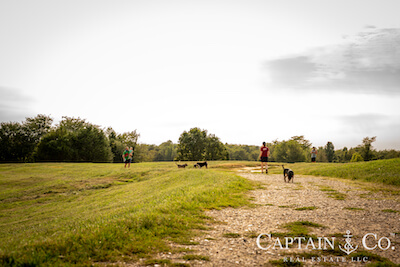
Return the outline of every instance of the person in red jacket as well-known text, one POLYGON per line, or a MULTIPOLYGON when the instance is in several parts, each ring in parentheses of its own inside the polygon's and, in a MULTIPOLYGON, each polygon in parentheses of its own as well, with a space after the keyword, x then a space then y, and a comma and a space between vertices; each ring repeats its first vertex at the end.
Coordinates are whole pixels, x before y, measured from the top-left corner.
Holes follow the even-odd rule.
POLYGON ((268 147, 267 147, 265 142, 263 142, 263 146, 260 149, 260 154, 259 156, 261 160, 261 173, 263 173, 263 168, 265 164, 266 174, 268 174, 268 158, 270 154, 270 151, 268 147))

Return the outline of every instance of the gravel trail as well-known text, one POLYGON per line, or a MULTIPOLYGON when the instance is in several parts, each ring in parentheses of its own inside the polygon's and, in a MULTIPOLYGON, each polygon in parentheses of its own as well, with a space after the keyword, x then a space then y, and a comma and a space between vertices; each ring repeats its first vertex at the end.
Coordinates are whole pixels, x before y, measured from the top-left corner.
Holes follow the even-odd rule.
POLYGON ((370 188, 371 184, 350 181, 342 179, 305 176, 295 176, 294 183, 284 183, 283 175, 265 174, 255 173, 248 169, 238 173, 242 176, 260 183, 258 189, 249 192, 249 196, 255 207, 231 208, 207 211, 206 214, 214 219, 215 223, 207 225, 211 228, 192 240, 197 245, 181 245, 171 244, 176 248, 180 248, 187 251, 179 253, 171 253, 159 254, 158 258, 189 264, 195 266, 272 266, 273 261, 286 261, 299 262, 306 266, 317 266, 321 265, 336 266, 365 266, 365 263, 359 261, 373 262, 370 255, 366 257, 357 253, 364 251, 362 241, 363 237, 370 232, 366 239, 366 245, 370 248, 378 245, 381 238, 380 246, 384 249, 377 247, 369 252, 386 258, 396 264, 400 264, 400 200, 399 189, 382 187, 376 188, 370 188), (352 236, 347 245, 351 245, 348 251, 358 246, 349 256, 337 249, 341 255, 336 256, 328 253, 326 249, 318 244, 318 240, 312 241, 317 249, 313 249, 312 244, 307 242, 308 238, 298 248, 298 244, 285 248, 285 234, 289 231, 282 227, 285 223, 305 221, 320 224, 322 227, 308 227, 310 235, 318 237, 326 237, 331 241, 332 235, 336 237, 334 247, 346 245, 344 234, 349 230, 352 236), (276 236, 272 235, 271 241, 261 244, 263 248, 272 245, 269 250, 262 250, 257 244, 257 236, 263 233, 281 233, 280 239, 283 249, 279 247, 276 236), (182 260, 183 256, 188 254, 205 256, 210 260, 182 260))

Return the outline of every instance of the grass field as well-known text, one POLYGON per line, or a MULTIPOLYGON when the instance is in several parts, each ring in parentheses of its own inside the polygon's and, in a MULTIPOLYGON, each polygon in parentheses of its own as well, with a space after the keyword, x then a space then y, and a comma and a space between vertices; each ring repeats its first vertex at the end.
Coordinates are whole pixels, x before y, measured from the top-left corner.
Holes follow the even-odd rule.
MULTIPOLYGON (((244 193, 257 185, 235 174, 234 169, 259 166, 259 162, 228 162, 210 162, 209 169, 194 169, 190 163, 188 169, 178 169, 173 162, 133 164, 130 169, 124 169, 122 164, 59 163, 13 164, 0 164, 0 266, 67 266, 71 265, 88 266, 98 263, 110 263, 120 261, 134 261, 141 257, 151 260, 153 253, 172 251, 167 242, 171 241, 181 244, 188 244, 198 230, 206 229, 206 224, 210 219, 204 215, 204 210, 243 206, 250 204, 244 193)), ((316 175, 346 178, 400 186, 400 159, 361 163, 341 164, 307 163, 285 164, 294 170, 296 174, 316 175)), ((282 173, 281 163, 270 163, 270 173, 282 173)))
POLYGON ((149 163, 133 164, 131 169, 124 169, 122 164, 79 164, 65 163, 43 164, 5 164, 0 166, 0 266, 19 266, 90 265, 97 262, 114 262, 120 260, 134 260, 140 257, 151 257, 151 254, 160 251, 170 251, 166 241, 171 240, 178 243, 187 243, 197 229, 204 229, 207 220, 202 211, 206 209, 216 209, 230 206, 234 207, 248 204, 247 199, 243 196, 243 192, 252 188, 252 183, 226 170, 237 165, 225 165, 221 168, 203 169, 177 169, 174 163, 169 163, 149 163))
MULTIPOLYGON (((285 164, 285 167, 288 167, 294 170, 295 174, 322 176, 342 178, 390 185, 400 186, 400 158, 385 160, 379 160, 367 162, 343 163, 305 163, 285 164)), ((282 171, 281 164, 271 163, 272 167, 271 169, 272 173, 281 173, 282 171)))

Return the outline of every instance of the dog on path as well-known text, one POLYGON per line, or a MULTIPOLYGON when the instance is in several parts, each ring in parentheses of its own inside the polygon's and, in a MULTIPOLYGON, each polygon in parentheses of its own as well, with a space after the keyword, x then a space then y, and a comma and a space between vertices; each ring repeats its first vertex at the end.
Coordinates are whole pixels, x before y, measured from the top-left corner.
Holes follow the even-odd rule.
POLYGON ((291 180, 293 184, 294 181, 294 174, 293 170, 289 169, 290 168, 285 168, 283 164, 282 166, 283 170, 284 180, 286 182, 290 182, 291 180), (286 178, 288 178, 288 181, 286 181, 286 178))

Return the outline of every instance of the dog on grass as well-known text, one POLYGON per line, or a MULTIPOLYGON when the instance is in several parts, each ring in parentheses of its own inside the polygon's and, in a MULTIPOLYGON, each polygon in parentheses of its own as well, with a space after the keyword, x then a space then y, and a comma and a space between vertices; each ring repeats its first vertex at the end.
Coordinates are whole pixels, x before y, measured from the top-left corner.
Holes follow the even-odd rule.
POLYGON ((189 165, 186 164, 186 163, 184 164, 176 164, 178 168, 184 168, 189 165))
POLYGON ((201 168, 205 166, 207 169, 208 167, 208 166, 207 162, 198 162, 193 166, 196 168, 201 168))
POLYGON ((293 184, 294 178, 294 174, 293 170, 289 169, 290 168, 285 168, 283 164, 282 166, 283 170, 284 180, 286 182, 290 182, 291 180, 293 184), (288 181, 286 181, 286 178, 288 178, 288 181))

